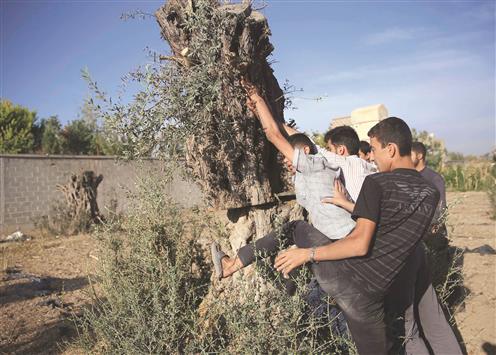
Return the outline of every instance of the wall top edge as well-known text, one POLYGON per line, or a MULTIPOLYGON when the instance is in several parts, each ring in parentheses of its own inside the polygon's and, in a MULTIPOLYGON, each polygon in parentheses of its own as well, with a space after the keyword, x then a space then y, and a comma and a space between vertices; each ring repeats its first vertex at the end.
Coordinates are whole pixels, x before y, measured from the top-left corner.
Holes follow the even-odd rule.
MULTIPOLYGON (((17 159, 70 159, 93 160, 97 159, 104 160, 118 160, 119 157, 117 156, 80 155, 52 155, 30 154, 0 154, 0 158, 17 159)), ((140 160, 159 160, 161 159, 155 158, 143 158, 140 160)), ((121 160, 124 161, 126 160, 121 160)))

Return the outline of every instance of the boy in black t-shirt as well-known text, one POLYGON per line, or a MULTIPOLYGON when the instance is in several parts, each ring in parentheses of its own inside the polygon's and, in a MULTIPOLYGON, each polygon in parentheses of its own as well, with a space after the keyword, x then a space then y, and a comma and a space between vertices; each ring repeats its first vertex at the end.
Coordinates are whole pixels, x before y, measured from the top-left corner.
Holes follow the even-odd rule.
MULTIPOLYGON (((352 217, 357 221, 356 228, 345 238, 330 244, 320 240, 309 241, 313 247, 292 249, 278 255, 275 265, 278 270, 286 274, 296 267, 308 262, 312 262, 312 270, 322 288, 335 299, 345 315, 351 332, 360 354, 385 354, 388 350, 384 318, 384 300, 390 288, 404 269, 415 268, 417 259, 422 257, 423 251, 418 249, 420 240, 429 226, 439 199, 439 192, 430 184, 424 180, 414 168, 410 155, 412 139, 410 130, 406 123, 399 118, 391 117, 380 122, 369 131, 373 157, 381 173, 368 176, 365 180, 353 212, 352 217), (408 268, 403 268, 408 263, 408 268)), ((443 350, 452 353, 461 353, 451 328, 442 326, 442 332, 435 340, 440 342, 443 350)), ((425 310, 440 311, 436 300, 430 288, 427 301, 422 304, 425 310)), ((417 279, 405 280, 404 288, 407 294, 413 294, 417 279)), ((418 296, 423 299, 424 293, 418 296)), ((409 297, 412 303, 414 297, 409 297)))

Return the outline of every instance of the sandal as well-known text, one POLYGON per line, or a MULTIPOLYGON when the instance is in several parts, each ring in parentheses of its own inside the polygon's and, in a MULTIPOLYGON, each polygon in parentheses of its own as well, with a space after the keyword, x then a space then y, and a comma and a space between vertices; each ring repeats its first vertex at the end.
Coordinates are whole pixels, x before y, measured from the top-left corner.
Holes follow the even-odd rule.
POLYGON ((211 253, 212 259, 214 266, 215 272, 218 279, 219 280, 223 279, 223 268, 221 259, 227 256, 220 248, 219 244, 217 242, 213 242, 211 245, 211 253))

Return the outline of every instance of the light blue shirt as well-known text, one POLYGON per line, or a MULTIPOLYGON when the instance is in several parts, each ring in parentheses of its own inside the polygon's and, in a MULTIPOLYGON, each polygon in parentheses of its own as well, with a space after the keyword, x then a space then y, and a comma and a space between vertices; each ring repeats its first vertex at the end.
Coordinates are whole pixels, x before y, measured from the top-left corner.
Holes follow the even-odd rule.
POLYGON ((352 220, 349 212, 344 209, 332 204, 322 203, 321 199, 325 197, 332 197, 334 194, 334 180, 340 176, 341 172, 340 168, 333 166, 321 155, 306 155, 301 149, 296 149, 293 158, 293 165, 296 170, 294 178, 295 190, 297 202, 309 212, 311 221, 314 227, 331 239, 340 239, 348 235, 355 226, 355 221, 352 220))

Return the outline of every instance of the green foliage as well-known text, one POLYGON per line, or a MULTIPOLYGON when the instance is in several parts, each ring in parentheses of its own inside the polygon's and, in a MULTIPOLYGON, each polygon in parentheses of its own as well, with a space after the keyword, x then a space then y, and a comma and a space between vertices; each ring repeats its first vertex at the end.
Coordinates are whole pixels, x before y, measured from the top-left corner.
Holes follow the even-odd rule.
POLYGON ((489 191, 495 189, 496 179, 496 170, 494 166, 488 162, 481 161, 477 163, 465 163, 447 166, 440 171, 445 180, 446 188, 455 191, 489 191))
POLYGON ((493 184, 491 188, 489 189, 488 193, 492 210, 491 213, 491 218, 494 220, 496 220, 496 184, 493 184))
POLYGON ((3 99, 0 103, 0 153, 8 153, 12 154, 21 153, 71 154, 122 155, 123 148, 120 136, 105 123, 101 124, 98 121, 98 112, 93 106, 92 101, 86 101, 81 110, 80 118, 68 123, 64 128, 57 116, 52 116, 46 119, 36 120, 36 113, 3 99))
POLYGON ((238 285, 236 291, 214 303, 209 308, 206 315, 211 322, 209 327, 201 328, 202 336, 198 341, 197 349, 207 353, 246 354, 300 354, 328 353, 337 354, 355 354, 355 348, 350 338, 332 333, 331 328, 336 320, 325 317, 318 317, 313 315, 303 297, 306 291, 302 278, 296 295, 288 296, 285 292, 275 288, 260 279, 256 279, 251 282, 238 285))
POLYGON ((95 234, 99 242, 101 263, 97 276, 100 280, 94 306, 86 311, 79 323, 82 334, 82 339, 90 352, 95 343, 100 344, 102 353, 136 354, 151 354, 182 353, 195 335, 193 331, 197 316, 195 311, 201 298, 206 293, 208 280, 205 276, 203 257, 199 257, 197 242, 199 231, 192 228, 187 235, 188 226, 176 205, 161 192, 170 179, 169 175, 162 180, 143 179, 139 184, 137 192, 130 196, 133 204, 129 209, 130 213, 123 222, 110 218, 95 234), (196 272, 191 271, 194 263, 196 272))
POLYGON ((61 136, 63 137, 63 147, 64 153, 69 154, 81 155, 96 154, 95 139, 95 132, 89 124, 81 118, 68 123, 61 132, 61 136))
POLYGON ((28 109, 18 105, 13 105, 10 101, 4 100, 0 100, 0 153, 6 153, 13 154, 30 152, 33 148, 34 144, 33 132, 33 128, 36 118, 36 113, 28 110, 28 109))
POLYGON ((32 148, 33 152, 37 153, 42 151, 42 138, 45 127, 46 120, 44 119, 40 119, 42 120, 37 120, 33 123, 32 130, 33 137, 34 141, 33 146, 32 148))
MULTIPOLYGON (((205 253, 197 243, 205 234, 210 235, 217 229, 213 221, 201 213, 180 211, 174 203, 161 192, 170 181, 171 175, 167 174, 164 179, 146 178, 141 180, 136 191, 130 197, 129 215, 119 219, 109 216, 107 222, 96 229, 95 236, 98 241, 100 262, 97 273, 91 280, 96 281, 93 306, 85 311, 82 317, 76 320, 80 331, 80 343, 87 351, 114 354, 224 353, 339 353, 346 348, 354 349, 350 339, 332 335, 330 331, 333 320, 312 317, 303 298, 305 290, 302 286, 295 296, 289 296, 258 278, 251 281, 233 284, 233 292, 225 292, 217 298, 215 289, 209 294, 211 266, 206 264, 205 253)), ((176 166, 166 171, 177 170, 176 166)))
POLYGON ((439 218, 435 225, 435 229, 426 233, 423 239, 426 247, 426 252, 431 274, 431 280, 441 304, 446 311, 450 322, 455 326, 455 321, 454 316, 464 302, 466 295, 466 290, 464 286, 463 265, 464 250, 451 245, 451 241, 448 236, 453 230, 453 226, 449 224, 448 219, 450 212, 461 200, 455 200, 447 205, 447 207, 439 218))
MULTIPOLYGON (((91 78, 88 71, 84 70, 82 74, 95 94, 95 98, 99 103, 97 107, 108 128, 121 138, 124 156, 130 157, 150 156, 151 154, 168 156, 183 153, 187 137, 195 136, 213 140, 216 144, 232 146, 231 153, 239 152, 235 144, 243 143, 231 139, 240 128, 238 123, 239 107, 233 107, 233 102, 244 102, 245 96, 239 82, 240 72, 224 59, 221 60, 222 38, 225 33, 226 24, 230 19, 229 14, 216 12, 209 1, 197 1, 193 12, 185 19, 185 29, 192 34, 187 53, 181 65, 177 61, 157 62, 144 66, 126 76, 124 85, 136 84, 141 88, 134 96, 134 101, 128 104, 112 101, 91 78)), ((215 155, 218 148, 213 144, 205 154, 215 155)), ((243 62, 244 58, 236 58, 238 62, 243 62)))
POLYGON ((457 162, 461 162, 465 160, 465 158, 463 154, 458 152, 448 152, 448 160, 450 161, 457 162))
POLYGON ((61 154, 63 151, 63 138, 61 135, 61 124, 57 116, 52 116, 44 121, 41 143, 41 148, 43 153, 50 154, 61 154))
POLYGON ((123 155, 123 145, 118 136, 114 132, 106 130, 105 128, 98 130, 94 137, 94 141, 93 145, 95 150, 95 154, 100 155, 106 155, 119 156, 123 155))

